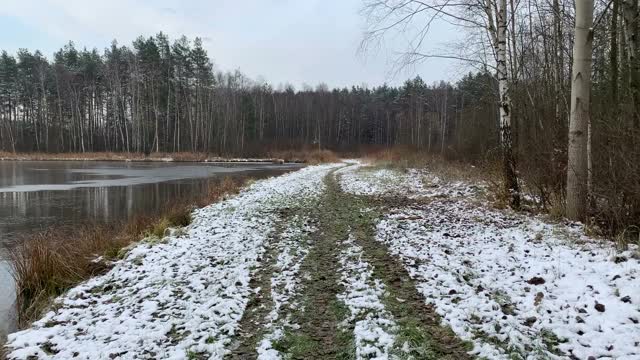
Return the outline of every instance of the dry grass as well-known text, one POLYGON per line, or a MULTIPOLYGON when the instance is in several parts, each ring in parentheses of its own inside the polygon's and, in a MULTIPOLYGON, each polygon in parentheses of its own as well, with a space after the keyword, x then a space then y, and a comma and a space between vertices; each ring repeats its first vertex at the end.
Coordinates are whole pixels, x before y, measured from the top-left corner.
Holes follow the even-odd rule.
POLYGON ((200 162, 208 159, 209 155, 205 153, 179 152, 180 153, 152 153, 148 155, 141 153, 115 152, 96 152, 74 153, 22 153, 0 152, 0 159, 13 160, 34 160, 38 161, 65 160, 102 161, 166 161, 168 160, 180 162, 200 162))
POLYGON ((465 162, 448 160, 441 156, 427 153, 428 152, 414 150, 407 147, 394 147, 365 153, 362 158, 368 162, 404 169, 411 168, 427 168, 432 172, 448 180, 455 181, 479 182, 483 181, 489 182, 497 180, 496 171, 489 163, 476 165, 465 162))
POLYGON ((225 200, 228 196, 237 194, 242 188, 250 184, 251 180, 252 179, 246 178, 235 179, 230 177, 226 177, 219 182, 211 182, 208 184, 206 193, 195 199, 194 204, 198 207, 203 207, 221 200, 225 200))
POLYGON ((56 227, 29 236, 19 241, 17 246, 10 249, 10 254, 17 291, 18 321, 20 326, 24 326, 36 319, 50 306, 53 299, 75 285, 93 276, 103 273, 109 269, 112 261, 119 258, 123 255, 122 249, 148 236, 163 237, 167 228, 186 226, 191 222, 191 213, 195 206, 201 207, 218 201, 232 194, 238 193, 245 183, 247 179, 237 180, 226 178, 221 181, 210 181, 206 192, 200 196, 188 199, 180 199, 167 204, 157 214, 135 217, 124 223, 75 225, 71 227, 56 227))
POLYGON ((426 166, 434 156, 427 153, 406 147, 401 147, 397 147, 378 149, 370 149, 365 151, 361 156, 365 161, 374 163, 381 164, 404 168, 420 168, 426 166))
POLYGON ((120 249, 138 239, 137 235, 118 231, 117 227, 87 224, 82 226, 54 228, 32 235, 27 239, 23 239, 20 244, 11 250, 11 260, 16 282, 18 310, 18 321, 21 326, 38 317, 49 304, 50 300, 72 286, 90 277, 102 272, 107 268, 105 261, 93 261, 101 255, 113 259, 120 249))
POLYGON ((281 159, 287 162, 296 162, 310 164, 316 164, 336 162, 340 162, 340 157, 334 152, 330 150, 306 149, 300 150, 284 150, 270 151, 268 154, 268 158, 281 159))

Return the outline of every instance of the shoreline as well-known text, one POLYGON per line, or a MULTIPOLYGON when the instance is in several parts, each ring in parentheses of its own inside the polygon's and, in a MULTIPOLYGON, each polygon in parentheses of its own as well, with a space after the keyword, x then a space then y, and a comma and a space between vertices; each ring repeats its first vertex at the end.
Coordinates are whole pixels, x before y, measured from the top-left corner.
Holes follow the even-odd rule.
POLYGON ((41 158, 25 157, 17 157, 13 158, 9 157, 0 157, 0 161, 79 161, 102 161, 125 162, 150 162, 185 163, 261 163, 284 164, 302 164, 306 161, 298 160, 292 160, 286 161, 282 159, 274 158, 218 158, 196 159, 153 158, 111 158, 107 157, 101 158, 90 158, 74 157, 70 158, 60 157, 41 158))
POLYGON ((258 156, 241 157, 237 156, 224 156, 203 152, 160 152, 147 154, 139 152, 71 152, 67 153, 17 152, 0 151, 0 162, 5 161, 104 161, 131 162, 176 162, 193 163, 265 163, 284 164, 288 163, 301 164, 316 164, 340 161, 338 155, 330 150, 306 150, 283 150, 265 151, 258 156))

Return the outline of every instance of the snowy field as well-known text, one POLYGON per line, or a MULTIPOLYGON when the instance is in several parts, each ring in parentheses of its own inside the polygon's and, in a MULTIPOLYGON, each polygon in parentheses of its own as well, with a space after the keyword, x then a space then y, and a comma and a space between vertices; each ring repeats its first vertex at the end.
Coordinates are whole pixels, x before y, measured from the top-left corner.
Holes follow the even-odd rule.
POLYGON ((474 354, 492 359, 507 359, 517 356, 532 359, 561 357, 608 359, 640 359, 640 265, 637 246, 625 252, 618 252, 608 243, 586 237, 580 226, 552 225, 541 220, 507 211, 497 211, 473 202, 474 188, 464 189, 464 183, 451 184, 461 196, 452 196, 447 184, 439 184, 444 193, 438 194, 438 188, 414 187, 406 173, 389 170, 368 171, 354 168, 342 176, 342 187, 355 193, 384 195, 384 187, 377 186, 381 181, 396 184, 387 195, 402 193, 401 186, 412 186, 414 197, 439 197, 427 205, 395 209, 378 225, 377 239, 389 246, 391 253, 401 258, 427 301, 435 304, 438 312, 458 335, 475 343, 474 354), (365 178, 378 177, 368 187, 365 178))
POLYGON ((53 358, 68 359, 148 358, 181 359, 199 356, 221 358, 245 309, 250 291, 249 280, 264 250, 264 242, 274 230, 277 210, 302 199, 319 196, 323 189, 323 177, 336 165, 326 165, 306 168, 283 176, 257 182, 232 199, 197 210, 193 222, 180 237, 166 237, 159 243, 138 245, 108 273, 78 286, 57 301, 58 305, 29 329, 10 335, 8 340, 9 358, 25 359, 31 356, 41 359, 53 358))

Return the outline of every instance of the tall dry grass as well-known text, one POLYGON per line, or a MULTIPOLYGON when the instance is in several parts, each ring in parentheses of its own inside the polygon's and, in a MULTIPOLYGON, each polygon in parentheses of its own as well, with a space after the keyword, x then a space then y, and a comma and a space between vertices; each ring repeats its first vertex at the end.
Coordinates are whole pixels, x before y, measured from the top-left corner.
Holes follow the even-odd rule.
POLYGON ((281 159, 287 162, 295 162, 309 164, 311 165, 324 163, 339 162, 340 158, 336 153, 330 150, 307 149, 302 149, 278 150, 268 151, 268 158, 281 159))
POLYGON ((28 236, 17 242, 18 244, 10 249, 9 253, 17 290, 17 314, 19 326, 23 327, 41 316, 44 311, 49 308, 53 299, 79 283, 110 269, 112 263, 123 255, 122 249, 148 236, 162 237, 167 228, 186 226, 191 222, 191 212, 196 207, 202 207, 221 200, 233 194, 237 194, 246 182, 247 178, 237 180, 226 178, 221 181, 210 181, 205 192, 191 198, 175 200, 166 204, 156 214, 134 217, 125 222, 108 224, 85 224, 70 226, 55 227, 28 236))
POLYGON ((365 161, 385 165, 402 169, 413 168, 427 168, 442 177, 451 180, 465 180, 470 182, 483 181, 496 181, 497 170, 492 162, 486 162, 474 164, 469 162, 450 160, 440 155, 418 150, 408 147, 399 146, 388 148, 371 150, 366 152, 361 156, 365 161))

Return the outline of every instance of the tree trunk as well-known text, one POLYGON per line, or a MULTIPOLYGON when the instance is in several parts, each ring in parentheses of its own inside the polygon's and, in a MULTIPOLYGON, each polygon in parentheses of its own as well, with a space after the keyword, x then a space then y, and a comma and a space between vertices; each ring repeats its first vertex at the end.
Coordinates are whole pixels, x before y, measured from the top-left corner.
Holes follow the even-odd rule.
POLYGON ((625 22, 625 32, 629 58, 630 80, 631 99, 633 100, 633 124, 636 129, 640 128, 640 8, 637 0, 626 0, 624 3, 623 15, 625 22))
POLYGON ((611 82, 611 103, 615 108, 615 116, 617 120, 618 108, 618 79, 619 75, 618 68, 618 45, 617 41, 618 37, 618 27, 619 5, 619 0, 613 0, 610 41, 610 58, 611 74, 610 78, 611 82))
POLYGON ((511 114, 511 100, 509 90, 507 67, 506 43, 507 39, 507 5, 506 0, 500 0, 500 5, 497 15, 497 32, 496 41, 497 71, 499 85, 500 105, 500 121, 504 177, 505 189, 509 196, 510 206, 515 209, 520 208, 520 201, 519 188, 517 178, 515 158, 513 152, 511 114))
POLYGON ((587 145, 588 129, 590 118, 590 105, 592 46, 593 0, 576 1, 576 13, 573 58, 572 85, 571 94, 571 107, 568 152, 567 195, 566 214, 569 219, 580 221, 584 220, 586 215, 587 197, 588 166, 587 145))

